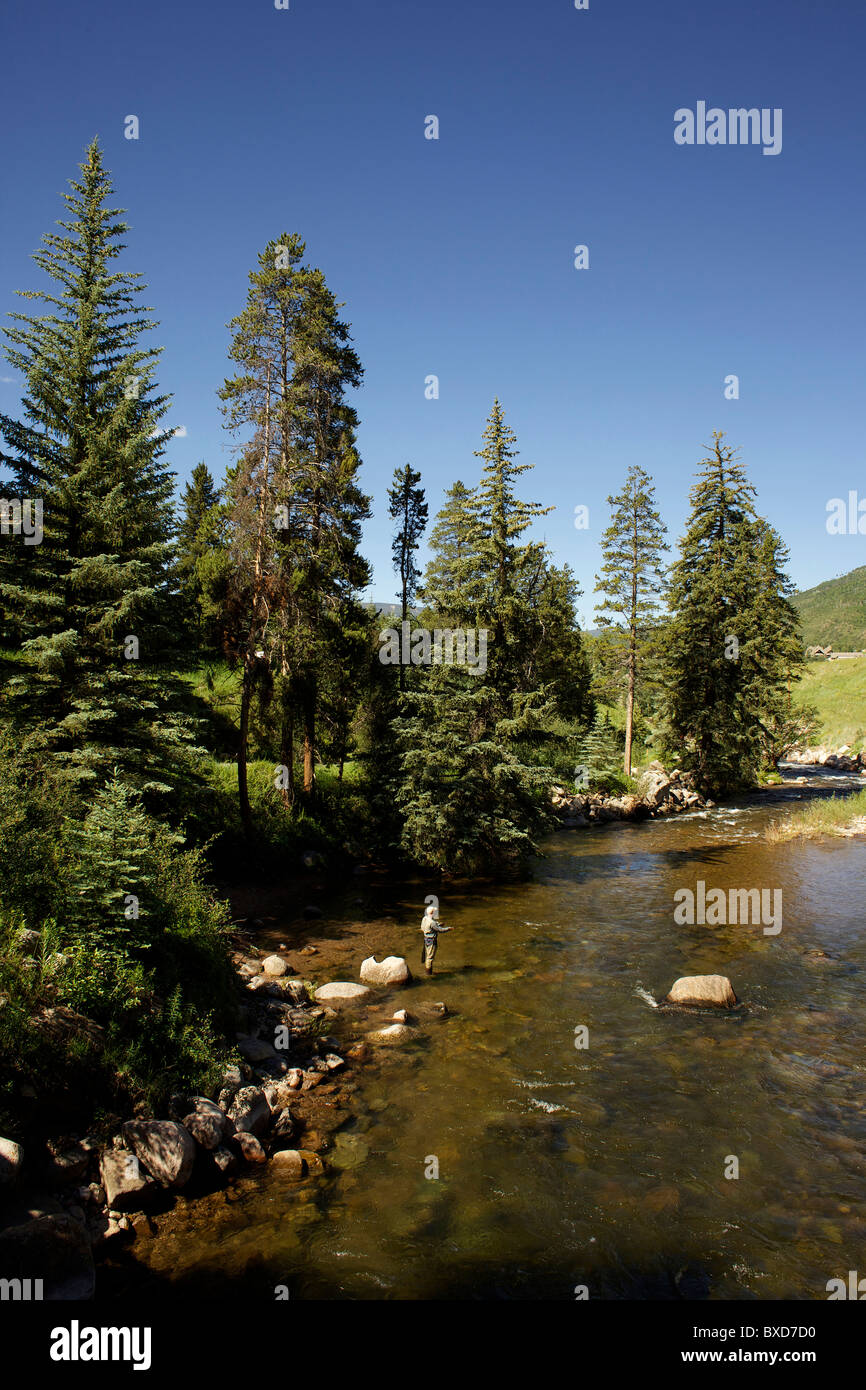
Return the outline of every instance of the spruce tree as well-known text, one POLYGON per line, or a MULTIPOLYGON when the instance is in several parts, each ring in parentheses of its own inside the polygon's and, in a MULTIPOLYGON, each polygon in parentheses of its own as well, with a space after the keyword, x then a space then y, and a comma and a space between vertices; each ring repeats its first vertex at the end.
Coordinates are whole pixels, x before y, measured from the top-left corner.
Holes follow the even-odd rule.
POLYGON ((578 743, 576 753, 576 778, 578 786, 593 789, 609 790, 621 787, 623 783, 622 762, 622 744, 606 713, 599 712, 595 717, 591 729, 578 743))
POLYGON ((621 648, 625 667, 625 727, 624 772, 630 776, 636 689, 660 614, 659 597, 666 587, 661 553, 668 549, 665 540, 666 529, 655 507, 655 490, 649 474, 638 464, 629 468, 624 486, 617 495, 607 497, 612 510, 611 523, 602 536, 603 565, 596 579, 595 592, 602 596, 597 605, 597 620, 601 628, 616 629, 622 638, 621 648))
MULTIPOLYGON (((408 620, 409 607, 417 592, 419 573, 415 561, 415 555, 427 525, 428 511, 423 488, 419 487, 422 476, 407 463, 404 468, 395 470, 393 486, 389 489, 389 516, 399 524, 392 541, 392 555, 395 569, 400 579, 401 621, 408 620)), ((405 667, 401 664, 399 670, 400 689, 405 687, 405 667)))
POLYGON ((253 829, 246 786, 246 758, 252 693, 263 674, 275 680, 283 722, 280 738, 283 763, 293 769, 295 713, 302 730, 304 792, 313 793, 321 670, 343 644, 344 628, 356 627, 355 595, 368 581, 368 567, 359 553, 361 523, 369 514, 369 501, 356 483, 360 462, 355 444, 356 414, 346 399, 348 389, 360 384, 362 370, 337 304, 320 271, 301 265, 305 249, 300 237, 284 235, 266 246, 249 278, 248 302, 234 321, 230 355, 240 370, 221 389, 229 429, 244 432, 248 443, 228 486, 228 523, 236 575, 229 584, 227 608, 233 648, 243 667, 238 773, 241 814, 247 831, 253 829))
POLYGON ((139 302, 141 276, 115 268, 127 227, 110 203, 111 183, 95 140, 66 199, 67 215, 33 258, 51 285, 23 296, 47 306, 42 315, 13 314, 6 356, 26 381, 21 420, 0 416, 0 430, 8 448, 3 461, 14 476, 19 495, 40 498, 44 509, 44 539, 27 548, 15 537, 17 567, 1 571, 3 607, 16 610, 20 649, 19 674, 8 682, 3 704, 23 746, 49 753, 52 771, 66 777, 74 788, 105 781, 115 766, 142 788, 165 792, 175 780, 190 732, 173 713, 176 688, 169 664, 178 647, 179 609, 170 565, 173 481, 163 457, 172 432, 161 427, 169 399, 154 392, 153 379, 159 350, 143 341, 155 325, 139 302))
POLYGON ((401 760, 401 774, 395 798, 402 817, 402 849, 415 863, 449 875, 489 871, 493 867, 516 866, 537 850, 537 837, 549 823, 543 793, 550 779, 547 769, 528 765, 517 752, 549 711, 517 697, 512 715, 502 719, 492 691, 476 676, 459 667, 433 666, 428 683, 404 696, 407 709, 394 725, 401 760))
POLYGON ((430 537, 429 548, 430 554, 418 594, 425 608, 433 615, 447 621, 451 627, 475 625, 481 598, 475 539, 476 523, 474 505, 474 493, 458 480, 446 492, 444 504, 437 516, 430 537))
POLYGON ((531 625, 528 613, 545 581, 545 550, 542 543, 520 539, 533 522, 553 509, 519 499, 514 486, 517 478, 533 466, 517 463, 516 435, 505 422, 504 411, 496 398, 484 432, 484 447, 475 454, 485 462, 473 503, 475 521, 473 548, 482 589, 480 618, 489 626, 491 647, 488 681, 496 687, 505 706, 513 692, 526 690, 525 663, 531 625))
POLYGON ((693 771, 700 786, 717 794, 751 783, 764 758, 764 733, 785 699, 788 681, 797 677, 803 656, 796 637, 797 617, 787 596, 791 589, 783 570, 785 553, 777 534, 754 512, 754 491, 743 466, 720 432, 714 432, 712 450, 700 465, 699 479, 691 491, 692 508, 679 559, 673 566, 669 603, 674 614, 666 630, 664 660, 666 749, 684 766, 693 771))
POLYGON ((195 653, 209 646, 212 650, 214 635, 203 616, 204 586, 210 567, 211 551, 223 549, 222 535, 224 524, 220 509, 221 494, 203 460, 193 470, 190 481, 184 487, 176 543, 177 567, 185 613, 195 653))

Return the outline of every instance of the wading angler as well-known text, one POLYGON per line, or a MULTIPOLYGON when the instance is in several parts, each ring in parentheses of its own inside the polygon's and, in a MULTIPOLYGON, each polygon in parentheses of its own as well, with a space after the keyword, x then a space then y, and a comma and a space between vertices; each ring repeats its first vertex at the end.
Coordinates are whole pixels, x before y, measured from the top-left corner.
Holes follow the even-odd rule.
POLYGON ((487 667, 487 629, 436 629, 431 632, 424 628, 412 629, 410 623, 404 619, 400 632, 393 628, 384 629, 380 634, 379 660, 382 664, 405 665, 460 665, 483 675, 487 667))

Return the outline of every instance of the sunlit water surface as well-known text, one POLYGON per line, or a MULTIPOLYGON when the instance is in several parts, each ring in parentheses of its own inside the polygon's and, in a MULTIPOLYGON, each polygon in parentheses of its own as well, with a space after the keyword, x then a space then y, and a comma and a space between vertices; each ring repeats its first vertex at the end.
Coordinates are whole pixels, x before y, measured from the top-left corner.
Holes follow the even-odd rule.
MULTIPOLYGON (((135 1247, 142 1290, 181 1297, 204 1293, 273 1298, 273 1286, 285 1283, 292 1298, 573 1298, 580 1284, 595 1298, 826 1298, 826 1282, 863 1264, 866 1241, 866 1098, 866 934, 863 922, 866 846, 863 840, 769 844, 762 832, 781 806, 745 803, 664 821, 557 834, 548 841, 532 881, 479 892, 440 890, 443 917, 455 930, 442 941, 435 977, 393 994, 395 1007, 443 999, 453 1016, 425 1028, 420 1042, 382 1056, 358 1072, 353 1117, 334 1139, 328 1176, 292 1187, 265 1174, 248 1181, 219 1206, 190 1203, 171 1232, 135 1247), (673 893, 700 880, 709 887, 782 888, 784 920, 780 935, 766 936, 760 926, 678 926, 673 921, 673 893), (685 1013, 652 1007, 679 975, 728 974, 743 1007, 729 1014, 685 1013), (589 1048, 575 1048, 575 1028, 588 1028, 589 1048)), ((421 890, 358 889, 355 884, 335 916, 369 923, 368 941, 416 961, 421 890)), ((346 1014, 330 1031, 358 1036, 364 1020, 346 1014)))

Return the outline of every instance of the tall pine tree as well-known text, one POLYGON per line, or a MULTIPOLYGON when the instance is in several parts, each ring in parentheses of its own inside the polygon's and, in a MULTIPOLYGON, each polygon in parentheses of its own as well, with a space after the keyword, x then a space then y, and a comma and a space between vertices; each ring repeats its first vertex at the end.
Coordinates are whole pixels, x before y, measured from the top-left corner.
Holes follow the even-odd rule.
POLYGON ((715 431, 709 455, 701 462, 698 481, 691 491, 692 509, 679 557, 672 569, 670 604, 673 614, 665 638, 664 673, 667 751, 694 773, 701 787, 719 794, 750 783, 764 760, 767 732, 786 697, 788 681, 797 678, 803 655, 796 637, 797 619, 788 597, 791 588, 782 568, 786 555, 777 534, 754 512, 755 491, 733 449, 715 431))
POLYGON ((25 381, 21 420, 0 416, 0 432, 8 445, 2 461, 12 471, 19 496, 42 499, 45 534, 41 544, 25 548, 15 536, 17 566, 1 570, 3 607, 14 607, 21 646, 18 674, 6 684, 5 711, 22 745, 49 755, 51 768, 77 789, 104 782, 116 767, 141 789, 165 792, 175 782, 189 732, 173 712, 176 686, 168 664, 177 649, 179 609, 170 565, 173 481, 163 456, 172 432, 161 427, 169 399, 154 392, 153 380, 159 349, 145 345, 145 335, 156 326, 140 303, 142 277, 116 268, 127 226, 111 203, 111 183, 95 140, 66 199, 67 215, 33 258, 51 284, 23 295, 46 306, 43 315, 13 314, 6 355, 25 381))
MULTIPOLYGON (((423 488, 419 487, 422 476, 407 463, 404 468, 395 470, 393 485, 389 490, 389 516, 399 524, 391 544, 393 561, 400 580, 401 619, 407 621, 410 605, 416 594, 420 572, 416 565, 415 556, 427 524, 428 511, 423 488)), ((405 687, 405 667, 400 665, 400 689, 405 687)))
POLYGON ((630 776, 634 721, 635 693, 653 632, 657 630, 660 613, 659 597, 666 587, 661 553, 668 549, 665 540, 666 529, 655 506, 655 490, 649 474, 639 465, 631 465, 621 492, 607 499, 612 509, 611 523, 602 536, 603 565, 596 579, 595 591, 601 595, 596 612, 600 628, 615 629, 621 640, 625 670, 625 729, 624 770, 630 776))

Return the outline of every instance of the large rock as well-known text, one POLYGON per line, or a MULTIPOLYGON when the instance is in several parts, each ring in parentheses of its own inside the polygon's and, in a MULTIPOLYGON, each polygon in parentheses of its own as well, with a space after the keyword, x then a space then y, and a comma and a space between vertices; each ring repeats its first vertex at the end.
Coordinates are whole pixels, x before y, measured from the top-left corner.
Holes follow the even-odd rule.
POLYGON ((0 1138, 0 1185, 16 1181, 20 1175, 23 1164, 23 1151, 20 1145, 13 1141, 5 1138, 0 1138))
POLYGON ((50 1301, 91 1299, 94 1293, 96 1278, 90 1239, 84 1226, 67 1214, 42 1216, 19 1225, 10 1227, 0 1234, 0 1270, 4 1279, 41 1280, 42 1298, 50 1301))
POLYGON ((219 1111, 219 1118, 209 1113, 190 1112, 182 1122, 193 1138, 202 1148, 208 1151, 213 1151, 220 1147, 224 1133, 224 1123, 225 1117, 219 1111))
POLYGON ((241 1088, 236 1094, 229 1109, 228 1114, 237 1131, 260 1135, 265 1133, 270 1123, 270 1108, 263 1092, 258 1087, 247 1086, 241 1088))
POLYGON ((671 789, 671 780, 664 772, 649 768, 641 777, 638 784, 638 792, 644 803, 652 809, 658 808, 665 800, 671 789))
POLYGON ((286 975, 289 968, 287 964, 280 956, 274 954, 265 958, 262 962, 262 970, 268 975, 274 977, 278 977, 286 975))
POLYGON ((106 1149, 100 1157, 101 1184, 105 1192, 107 1206, 111 1209, 121 1210, 140 1210, 147 1196, 153 1189, 153 1183, 142 1170, 137 1155, 125 1149, 106 1149))
POLYGON ((240 1034, 236 1036, 238 1049, 244 1059, 252 1064, 272 1063, 279 1060, 278 1055, 273 1047, 268 1043, 256 1037, 240 1034))
POLYGON ((727 977, 719 975, 699 975, 687 977, 677 979, 663 1002, 670 1004, 732 1008, 738 1003, 730 981, 727 977))
POLYGON ((405 958, 390 956, 379 963, 374 956, 363 960, 360 970, 360 980, 366 984, 391 986, 405 984, 410 978, 410 974, 405 958))
POLYGON ((366 985, 349 982, 338 981, 323 985, 316 990, 315 997, 318 1002, 325 1001, 337 1002, 361 998, 370 992, 366 985))
POLYGON ((156 1180, 165 1186, 177 1189, 182 1188, 190 1178, 195 1160, 196 1148, 192 1136, 184 1126, 173 1121, 128 1121, 121 1126, 125 1142, 156 1180))

